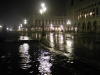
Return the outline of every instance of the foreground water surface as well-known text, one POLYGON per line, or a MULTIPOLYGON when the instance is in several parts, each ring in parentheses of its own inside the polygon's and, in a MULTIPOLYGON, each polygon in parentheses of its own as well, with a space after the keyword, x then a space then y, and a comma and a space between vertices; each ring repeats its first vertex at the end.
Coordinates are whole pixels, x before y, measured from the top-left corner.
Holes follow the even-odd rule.
MULTIPOLYGON (((77 35, 73 34, 57 33, 47 33, 46 38, 48 39, 46 39, 51 47, 46 48, 44 47, 39 43, 12 43, 8 42, 4 43, 0 43, 0 75, 9 74, 9 73, 15 75, 22 74, 26 74, 43 75, 95 75, 99 73, 99 66, 97 66, 97 65, 100 60, 99 56, 100 58, 99 52, 100 54, 100 47, 99 49, 100 44, 95 43, 96 37, 95 35, 77 35), (91 63, 94 63, 97 67, 95 68, 93 64, 91 63), (86 62, 88 63, 85 63, 86 62), (93 66, 90 66, 91 65, 93 66)), ((19 39, 22 40, 28 40, 30 37, 31 41, 33 39, 40 39, 41 34, 39 33, 35 33, 25 36, 19 36, 19 39)))

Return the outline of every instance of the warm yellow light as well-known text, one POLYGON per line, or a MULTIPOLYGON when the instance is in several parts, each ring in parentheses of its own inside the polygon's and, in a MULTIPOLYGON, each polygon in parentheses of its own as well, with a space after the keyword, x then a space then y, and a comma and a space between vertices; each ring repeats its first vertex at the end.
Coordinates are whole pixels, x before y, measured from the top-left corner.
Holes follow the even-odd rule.
POLYGON ((80 17, 81 19, 81 14, 80 17))
POLYGON ((92 14, 92 12, 90 12, 90 17, 92 14))
POLYGON ((85 19, 87 15, 85 13, 85 19))
POLYGON ((78 18, 79 20, 79 15, 78 18))

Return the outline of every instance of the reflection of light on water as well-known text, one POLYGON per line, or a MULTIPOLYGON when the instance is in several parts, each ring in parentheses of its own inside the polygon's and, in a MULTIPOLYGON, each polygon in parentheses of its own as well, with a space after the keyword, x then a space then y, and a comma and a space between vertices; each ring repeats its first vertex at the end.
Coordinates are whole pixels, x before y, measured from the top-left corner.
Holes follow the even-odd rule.
POLYGON ((72 47, 72 41, 71 40, 67 40, 66 42, 68 47, 72 47))
POLYGON ((55 43, 57 43, 57 36, 59 35, 55 34, 55 43))
POLYGON ((22 44, 24 45, 20 45, 19 49, 20 57, 22 58, 20 62, 20 65, 22 69, 27 69, 31 67, 31 65, 29 63, 31 62, 29 52, 28 54, 29 46, 27 43, 22 44))
POLYGON ((63 44, 63 40, 64 42, 63 38, 64 39, 62 34, 60 34, 59 37, 60 39, 59 40, 60 42, 58 43, 63 44))
POLYGON ((39 63, 40 62, 39 68, 38 66, 38 69, 41 74, 42 75, 50 75, 51 71, 50 69, 52 65, 53 64, 49 62, 50 60, 49 52, 42 52, 41 50, 41 54, 39 58, 38 59, 39 63))
POLYGON ((64 41, 64 37, 63 34, 59 34, 59 43, 58 41, 59 45, 59 50, 64 50, 64 44, 63 46, 64 41))
POLYGON ((73 35, 69 34, 66 34, 66 37, 71 37, 73 35))
POLYGON ((74 36, 72 36, 72 39, 74 39, 74 36))
POLYGON ((53 33, 50 33, 50 43, 51 47, 54 47, 54 42, 53 33))
POLYGON ((20 36, 19 40, 29 40, 29 37, 27 36, 20 36))
POLYGON ((36 35, 36 40, 38 36, 37 37, 37 32, 36 35))
POLYGON ((50 42, 54 42, 53 33, 50 33, 50 42))
POLYGON ((73 44, 72 40, 66 40, 66 45, 67 43, 66 48, 66 49, 68 53, 67 52, 67 57, 70 57, 68 58, 73 59, 73 50, 72 46, 73 44))

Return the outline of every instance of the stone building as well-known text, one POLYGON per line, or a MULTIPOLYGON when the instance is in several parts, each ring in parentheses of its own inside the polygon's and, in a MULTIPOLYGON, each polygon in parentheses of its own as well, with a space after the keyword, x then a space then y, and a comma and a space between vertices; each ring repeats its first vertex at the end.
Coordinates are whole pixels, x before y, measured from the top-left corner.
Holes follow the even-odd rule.
MULTIPOLYGON (((44 17, 44 27, 45 31, 66 31, 67 30, 66 23, 67 19, 66 21, 66 15, 60 16, 62 15, 55 15, 45 14, 44 17)), ((43 15, 39 14, 34 13, 34 14, 30 16, 30 18, 28 22, 29 27, 30 25, 31 31, 42 31, 42 22, 43 24, 42 20, 42 16, 43 15)))
POLYGON ((100 33, 100 0, 65 0, 67 1, 66 4, 66 12, 67 16, 66 14, 68 20, 70 20, 71 24, 69 27, 69 31, 70 30, 74 32, 78 32, 89 33, 93 32, 91 33, 100 33))

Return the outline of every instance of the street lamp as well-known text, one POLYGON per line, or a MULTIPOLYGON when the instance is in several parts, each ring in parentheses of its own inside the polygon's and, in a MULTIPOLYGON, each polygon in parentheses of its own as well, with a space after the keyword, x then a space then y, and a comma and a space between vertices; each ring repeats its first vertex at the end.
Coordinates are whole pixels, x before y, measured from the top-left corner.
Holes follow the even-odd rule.
POLYGON ((20 27, 22 27, 22 24, 20 24, 20 27))
POLYGON ((45 4, 43 2, 41 5, 42 9, 41 7, 40 12, 42 16, 42 28, 43 26, 42 31, 42 37, 41 35, 42 39, 42 40, 46 38, 46 35, 44 29, 44 14, 46 10, 45 4))
POLYGON ((24 30, 27 31, 27 26, 26 23, 27 25, 27 20, 25 18, 24 23, 24 30))
POLYGON ((69 19, 67 22, 68 28, 68 32, 69 30, 69 26, 71 23, 69 19))
POLYGON ((27 24, 27 20, 25 18, 24 22, 25 26, 27 24))

